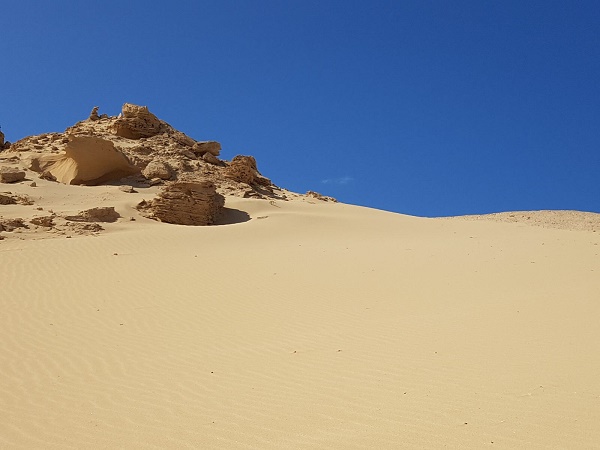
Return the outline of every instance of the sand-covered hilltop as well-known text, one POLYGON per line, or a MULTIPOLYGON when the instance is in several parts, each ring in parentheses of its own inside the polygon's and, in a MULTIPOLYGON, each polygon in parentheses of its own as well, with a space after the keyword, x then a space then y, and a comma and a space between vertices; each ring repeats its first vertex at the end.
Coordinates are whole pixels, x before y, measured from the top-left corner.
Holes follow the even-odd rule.
MULTIPOLYGON (((27 235, 43 237, 102 232, 107 223, 131 221, 144 217, 174 224, 201 225, 235 222, 247 216, 225 208, 225 196, 282 201, 299 196, 275 185, 258 171, 256 160, 251 156, 239 155, 228 161, 220 159, 221 144, 216 141, 197 141, 158 118, 143 106, 124 104, 119 116, 100 115, 96 106, 88 118, 68 128, 62 133, 54 132, 24 138, 12 144, 7 143, 0 155, 0 233, 0 239, 17 235, 20 239, 27 235)), ((310 191, 305 198, 335 201, 310 191)))
POLYGON ((420 218, 338 203, 316 194, 302 195, 284 191, 260 174, 252 157, 221 161, 217 142, 197 142, 150 115, 146 108, 125 105, 120 117, 103 117, 96 112, 67 131, 26 138, 0 153, 4 181, 0 186, 0 374, 0 449, 145 449, 149 448, 264 449, 364 449, 465 448, 538 449, 597 448, 600 441, 600 250, 597 213, 542 211, 441 219, 420 218))

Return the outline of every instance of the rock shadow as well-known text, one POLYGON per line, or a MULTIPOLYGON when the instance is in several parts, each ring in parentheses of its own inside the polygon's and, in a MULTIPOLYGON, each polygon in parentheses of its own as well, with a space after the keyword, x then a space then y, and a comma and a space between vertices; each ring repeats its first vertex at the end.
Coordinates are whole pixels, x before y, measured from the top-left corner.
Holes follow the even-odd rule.
POLYGON ((241 223, 250 221, 251 219, 250 215, 246 212, 237 209, 224 207, 219 217, 212 225, 227 225, 241 223))

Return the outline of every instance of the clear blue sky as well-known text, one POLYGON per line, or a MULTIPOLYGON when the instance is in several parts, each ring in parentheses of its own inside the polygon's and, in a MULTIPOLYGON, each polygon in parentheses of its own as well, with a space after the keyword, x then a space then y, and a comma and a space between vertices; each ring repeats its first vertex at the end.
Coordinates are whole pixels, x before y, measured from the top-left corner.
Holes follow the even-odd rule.
POLYGON ((123 102, 147 105, 154 114, 198 140, 220 140, 226 160, 237 154, 255 155, 261 172, 280 186, 299 192, 315 190, 346 202, 414 215, 433 216, 534 209, 573 209, 600 212, 600 2, 571 0, 393 0, 314 0, 74 1, 4 0, 0 10, 0 126, 12 142, 28 135, 62 130, 85 117, 96 104, 102 113, 117 114, 123 102))

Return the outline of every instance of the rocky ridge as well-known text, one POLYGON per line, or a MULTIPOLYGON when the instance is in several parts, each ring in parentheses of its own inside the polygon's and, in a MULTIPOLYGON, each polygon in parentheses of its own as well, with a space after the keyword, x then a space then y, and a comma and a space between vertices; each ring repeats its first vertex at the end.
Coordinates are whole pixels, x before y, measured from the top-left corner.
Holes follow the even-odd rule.
MULTIPOLYGON (((2 142, 3 150, 0 154, 0 182, 14 187, 16 192, 3 192, 0 198, 0 240, 3 232, 26 233, 42 230, 69 236, 73 234, 94 234, 103 230, 102 223, 136 219, 121 217, 112 207, 100 202, 103 206, 78 212, 73 208, 55 212, 48 208, 49 214, 18 217, 7 213, 7 208, 29 205, 36 211, 44 210, 30 192, 41 192, 47 184, 97 186, 117 186, 120 192, 134 195, 132 199, 148 193, 152 198, 141 198, 136 207, 141 217, 181 225, 208 225, 216 223, 224 209, 225 197, 232 196, 270 200, 286 200, 300 195, 279 188, 259 172, 255 158, 251 156, 237 155, 230 161, 220 159, 221 143, 212 140, 197 141, 158 118, 145 107, 126 103, 117 117, 99 113, 99 108, 94 106, 88 118, 77 123, 61 133, 55 132, 27 137, 11 144, 2 142)), ((305 198, 326 201, 335 200, 312 192, 305 198)))
POLYGON ((254 158, 238 156, 233 158, 231 162, 219 159, 221 144, 215 141, 197 141, 158 118, 145 107, 125 103, 119 116, 99 115, 97 106, 93 109, 88 119, 81 121, 66 129, 64 133, 49 133, 25 138, 13 143, 7 151, 19 154, 27 169, 50 177, 60 175, 56 180, 68 184, 95 185, 133 175, 135 180, 142 183, 155 184, 171 181, 195 181, 206 178, 214 182, 218 192, 225 195, 260 198, 285 198, 284 192, 259 173, 254 158), (78 166, 91 164, 84 159, 88 154, 96 172, 86 177, 81 175, 90 171, 86 168, 78 167, 79 177, 67 177, 61 167, 71 164, 74 158, 78 166), (109 157, 120 162, 108 162, 109 157), (116 167, 114 175, 109 172, 116 167), (106 167, 98 167, 102 163, 106 167))

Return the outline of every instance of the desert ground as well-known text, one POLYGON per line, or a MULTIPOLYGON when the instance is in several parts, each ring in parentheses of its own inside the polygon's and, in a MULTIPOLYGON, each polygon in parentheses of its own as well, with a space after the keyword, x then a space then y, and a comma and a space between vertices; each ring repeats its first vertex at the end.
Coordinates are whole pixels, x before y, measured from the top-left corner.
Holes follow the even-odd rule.
POLYGON ((161 184, 144 183, 126 192, 118 182, 92 186, 64 184, 27 170, 25 180, 0 186, 15 201, 0 205, 0 218, 22 218, 21 226, 7 226, 0 238, 0 449, 121 449, 146 448, 265 449, 481 448, 530 449, 600 448, 600 214, 563 211, 516 212, 474 217, 420 218, 339 203, 280 190, 263 198, 224 194, 224 208, 211 226, 187 226, 156 220, 137 208, 141 201, 151 201, 162 189, 161 184), (95 207, 112 207, 119 217, 99 224, 72 219, 80 212, 95 207), (32 220, 50 214, 53 224, 32 220))

